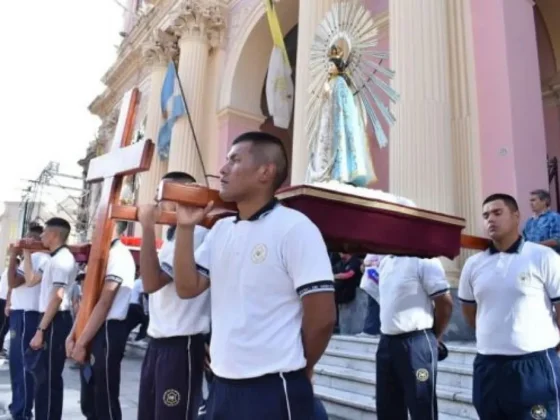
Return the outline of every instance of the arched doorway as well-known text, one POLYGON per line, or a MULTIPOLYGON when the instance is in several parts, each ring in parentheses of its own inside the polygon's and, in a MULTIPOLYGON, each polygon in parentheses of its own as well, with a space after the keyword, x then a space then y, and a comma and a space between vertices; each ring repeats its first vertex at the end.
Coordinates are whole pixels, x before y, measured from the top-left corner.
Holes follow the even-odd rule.
MULTIPOLYGON (((269 115, 265 105, 263 109, 263 87, 265 86, 269 61, 273 46, 272 39, 263 2, 257 2, 234 11, 231 18, 232 22, 231 30, 233 35, 228 43, 226 60, 222 75, 218 102, 219 128, 219 159, 224 160, 232 140, 240 134, 247 131, 262 130, 275 134, 283 140, 291 161, 292 141, 292 127, 284 131, 273 126, 272 122, 267 122, 269 115)), ((275 4, 281 28, 284 32, 291 64, 294 70, 297 45, 297 28, 299 12, 299 0, 283 0, 275 4)), ((292 74, 295 78, 295 69, 292 74)))
MULTIPOLYGON (((293 118, 293 110, 289 128, 287 129, 283 129, 275 126, 268 110, 266 92, 266 79, 262 86, 261 97, 261 112, 266 118, 264 122, 260 127, 261 130, 279 137, 282 141, 286 150, 289 160, 288 165, 288 177, 284 185, 290 185, 291 162, 292 158, 293 118)), ((287 34, 284 39, 292 71, 292 80, 295 86, 296 63, 297 51, 298 29, 298 25, 295 25, 287 34)))
MULTIPOLYGON (((560 25, 560 3, 556 0, 538 0, 534 9, 540 72, 543 98, 543 109, 547 147, 547 154, 550 162, 560 160, 560 25)), ((551 172, 550 176, 550 186, 553 208, 558 210, 558 198, 557 185, 560 185, 560 179, 551 172)), ((549 167, 550 172, 554 167, 549 167)))

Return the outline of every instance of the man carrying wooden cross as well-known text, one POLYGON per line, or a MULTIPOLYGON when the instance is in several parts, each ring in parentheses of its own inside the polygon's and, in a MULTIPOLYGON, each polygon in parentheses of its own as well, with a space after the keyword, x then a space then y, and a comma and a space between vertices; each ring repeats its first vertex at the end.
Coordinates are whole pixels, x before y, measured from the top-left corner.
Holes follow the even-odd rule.
POLYGON ((114 238, 111 244, 105 278, 100 298, 97 302, 90 316, 80 337, 76 340, 75 331, 76 322, 66 341, 66 353, 68 357, 73 359, 82 365, 81 374, 81 411, 87 419, 103 419, 122 420, 122 414, 119 400, 121 364, 126 346, 127 335, 126 317, 131 293, 134 283, 136 267, 131 251, 119 240, 126 230, 127 222, 117 222, 114 238), (87 356, 87 348, 91 348, 91 355, 87 356))
POLYGON ((177 234, 174 261, 175 285, 180 296, 188 300, 207 293, 211 288, 212 337, 210 345, 211 366, 214 376, 207 407, 206 420, 308 420, 313 418, 315 404, 311 379, 314 366, 324 352, 332 333, 336 317, 333 276, 326 246, 317 227, 302 213, 280 205, 273 197, 287 176, 287 156, 280 140, 270 134, 253 132, 241 135, 234 141, 226 163, 222 168, 220 196, 224 201, 235 202, 239 211, 238 215, 222 219, 215 224, 198 248, 195 228, 211 210, 211 204, 204 209, 179 206, 177 214, 177 234))
POLYGON ((41 283, 41 290, 39 302, 39 309, 41 317, 36 333, 30 343, 30 347, 35 353, 30 359, 34 359, 33 370, 36 375, 35 406, 35 419, 40 420, 58 420, 62 419, 63 397, 63 381, 62 374, 66 357, 64 347, 65 341, 72 327, 72 319, 70 311, 71 303, 67 290, 72 286, 79 271, 74 257, 66 245, 71 228, 68 222, 61 218, 52 218, 46 222, 46 226, 41 238, 43 245, 50 250, 50 258, 39 273, 34 274, 33 284, 41 283))
MULTIPOLYGON (((150 316, 148 334, 152 338, 143 362, 139 395, 138 420, 162 419, 167 420, 192 420, 196 418, 202 395, 202 383, 205 353, 205 336, 210 331, 210 297, 208 291, 193 299, 182 300, 177 293, 177 279, 174 268, 175 234, 175 227, 168 228, 166 240, 157 256, 155 233, 155 225, 159 211, 175 211, 176 203, 163 201, 155 205, 151 204, 141 207, 138 212, 138 219, 142 226, 142 242, 140 254, 140 272, 145 293, 149 295, 150 316)), ((191 175, 181 172, 171 172, 164 176, 162 182, 194 183, 195 179, 191 175)), ((202 242, 208 230, 198 226, 194 230, 194 241, 195 247, 202 242)))
MULTIPOLYGON (((21 251, 16 247, 11 247, 8 269, 8 280, 11 291, 10 334, 10 355, 9 360, 12 391, 12 401, 9 408, 11 416, 16 420, 28 419, 32 416, 35 382, 33 375, 25 369, 24 361, 25 357, 25 351, 29 348, 29 344, 36 331, 40 320, 39 305, 39 299, 41 291, 41 285, 33 282, 34 273, 40 272, 50 257, 46 252, 36 252, 32 254, 24 250, 25 259, 18 264, 18 258, 21 251)), ((37 224, 30 224, 29 229, 25 237, 31 240, 39 240, 44 228, 37 224)))

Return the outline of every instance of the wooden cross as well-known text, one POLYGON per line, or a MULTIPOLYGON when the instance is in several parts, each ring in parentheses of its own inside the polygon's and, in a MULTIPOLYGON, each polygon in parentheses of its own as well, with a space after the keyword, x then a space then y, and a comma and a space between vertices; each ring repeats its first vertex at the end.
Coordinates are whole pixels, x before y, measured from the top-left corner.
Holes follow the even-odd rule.
POLYGON ((87 176, 87 182, 102 182, 102 189, 95 219, 95 223, 84 286, 83 295, 78 316, 76 328, 76 339, 80 336, 99 298, 103 287, 108 257, 114 226, 113 220, 109 217, 111 206, 119 203, 120 195, 124 176, 138 173, 149 169, 154 151, 154 143, 150 140, 143 141, 130 145, 139 97, 139 90, 135 88, 124 95, 117 125, 110 151, 103 155, 94 159, 90 162, 87 176))

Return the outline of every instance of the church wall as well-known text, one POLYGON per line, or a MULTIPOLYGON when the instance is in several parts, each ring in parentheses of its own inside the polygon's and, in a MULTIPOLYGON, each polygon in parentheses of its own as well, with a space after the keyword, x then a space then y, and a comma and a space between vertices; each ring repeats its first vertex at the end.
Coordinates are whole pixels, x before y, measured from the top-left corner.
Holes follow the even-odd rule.
POLYGON ((546 145, 534 20, 531 1, 498 0, 494 1, 477 0, 472 2, 473 27, 478 100, 483 187, 483 195, 499 192, 510 193, 519 199, 523 220, 530 215, 528 195, 532 189, 547 187, 546 156, 546 145))

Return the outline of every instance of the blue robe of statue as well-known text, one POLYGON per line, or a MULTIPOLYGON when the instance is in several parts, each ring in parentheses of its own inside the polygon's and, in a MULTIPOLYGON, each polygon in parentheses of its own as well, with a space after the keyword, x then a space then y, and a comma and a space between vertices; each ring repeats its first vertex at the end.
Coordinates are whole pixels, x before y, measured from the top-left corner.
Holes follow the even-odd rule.
POLYGON ((339 75, 335 75, 329 81, 322 99, 320 121, 319 134, 317 139, 312 139, 310 162, 308 173, 308 182, 324 182, 334 180, 343 183, 350 183, 357 186, 365 187, 376 179, 371 159, 367 135, 365 128, 366 115, 360 98, 354 96, 345 79, 339 75))

